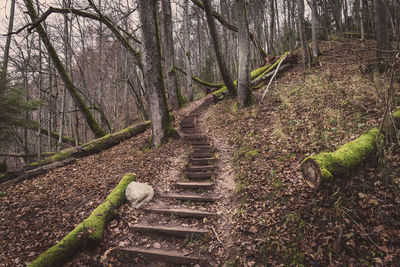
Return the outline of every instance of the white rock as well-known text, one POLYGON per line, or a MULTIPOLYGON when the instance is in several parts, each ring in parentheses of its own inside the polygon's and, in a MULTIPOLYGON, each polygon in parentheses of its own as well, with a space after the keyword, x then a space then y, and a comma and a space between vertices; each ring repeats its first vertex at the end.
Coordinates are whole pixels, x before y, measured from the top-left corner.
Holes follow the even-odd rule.
POLYGON ((127 187, 125 193, 126 198, 129 204, 132 208, 138 208, 152 199, 154 195, 154 191, 152 187, 146 184, 142 183, 135 182, 131 182, 127 187))

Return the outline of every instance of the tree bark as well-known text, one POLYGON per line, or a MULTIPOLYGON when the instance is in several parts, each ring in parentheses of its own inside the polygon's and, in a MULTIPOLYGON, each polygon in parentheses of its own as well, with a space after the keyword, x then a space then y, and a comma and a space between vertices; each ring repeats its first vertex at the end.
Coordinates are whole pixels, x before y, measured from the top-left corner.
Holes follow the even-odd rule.
POLYGON ((209 1, 210 0, 204 0, 204 7, 206 15, 208 27, 210 32, 211 37, 211 41, 213 45, 219 68, 222 78, 228 90, 230 96, 236 96, 236 89, 234 84, 232 80, 226 67, 226 65, 221 53, 221 50, 219 46, 219 40, 215 25, 212 14, 211 7, 209 1))
POLYGON ((15 7, 15 0, 11 1, 10 11, 10 15, 8 29, 8 33, 4 50, 4 55, 3 59, 2 68, 0 71, 0 95, 5 91, 7 75, 8 64, 9 58, 9 54, 10 46, 12 35, 10 34, 13 30, 14 19, 15 7))
MULTIPOLYGON (((96 137, 100 137, 106 135, 106 133, 100 126, 97 122, 80 96, 77 90, 73 84, 70 78, 60 60, 46 32, 43 27, 39 24, 37 26, 37 30, 42 40, 42 41, 51 57, 54 64, 65 84, 74 101, 79 108, 83 114, 89 126, 93 133, 96 137)), ((38 19, 36 11, 33 5, 32 0, 24 0, 26 6, 28 10, 28 13, 33 23, 35 23, 38 19)))
POLYGON ((377 56, 378 60, 382 63, 384 69, 390 53, 387 51, 391 48, 389 40, 388 29, 388 16, 387 11, 385 5, 382 0, 374 0, 375 8, 375 26, 377 42, 377 56))
POLYGON ((152 0, 148 1, 144 0, 138 0, 138 6, 144 45, 144 71, 146 94, 150 114, 152 133, 152 147, 157 147, 168 141, 168 139, 175 131, 172 126, 169 114, 165 93, 165 87, 163 79, 161 64, 161 53, 159 33, 157 22, 156 1, 152 0))
POLYGON ((319 49, 318 44, 319 46, 318 33, 318 19, 317 14, 318 16, 317 9, 317 4, 316 0, 309 0, 308 3, 309 7, 310 6, 312 17, 312 54, 314 58, 317 58, 319 54, 319 49))
POLYGON ((304 0, 297 0, 298 21, 299 27, 299 33, 303 50, 304 54, 305 66, 309 69, 311 69, 311 60, 312 62, 310 51, 307 42, 305 32, 304 10, 304 0))
POLYGON ((190 41, 189 20, 189 0, 185 0, 184 7, 184 42, 185 56, 186 78, 186 90, 188 97, 188 101, 193 101, 193 90, 191 80, 191 62, 190 41))
POLYGON ((162 0, 163 20, 163 44, 164 51, 163 55, 164 59, 164 71, 166 79, 166 83, 168 95, 169 100, 173 109, 176 110, 183 106, 183 100, 178 87, 176 74, 173 70, 175 58, 173 38, 172 12, 171 8, 171 4, 170 0, 162 0))
POLYGON ((250 88, 250 50, 249 33, 245 0, 237 0, 236 2, 238 26, 238 38, 239 44, 238 51, 239 55, 238 78, 238 97, 239 107, 245 107, 251 105, 252 101, 252 94, 250 88))
POLYGON ((308 185, 313 188, 317 188, 322 182, 331 181, 336 177, 349 175, 355 170, 367 159, 374 156, 376 149, 376 139, 379 138, 378 135, 379 130, 376 128, 370 129, 372 130, 367 131, 358 138, 350 142, 345 144, 335 151, 330 153, 322 153, 312 156, 307 157, 302 163, 300 167, 303 175, 303 177, 308 185))

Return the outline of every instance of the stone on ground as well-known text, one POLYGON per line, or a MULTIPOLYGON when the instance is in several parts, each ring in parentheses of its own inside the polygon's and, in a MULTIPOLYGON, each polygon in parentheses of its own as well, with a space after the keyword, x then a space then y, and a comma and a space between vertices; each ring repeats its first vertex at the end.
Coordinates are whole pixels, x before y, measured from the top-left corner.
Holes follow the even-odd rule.
POLYGON ((132 208, 138 208, 142 206, 142 205, 151 201, 154 195, 154 191, 152 187, 146 184, 137 182, 131 182, 127 187, 125 193, 126 198, 129 204, 132 208))

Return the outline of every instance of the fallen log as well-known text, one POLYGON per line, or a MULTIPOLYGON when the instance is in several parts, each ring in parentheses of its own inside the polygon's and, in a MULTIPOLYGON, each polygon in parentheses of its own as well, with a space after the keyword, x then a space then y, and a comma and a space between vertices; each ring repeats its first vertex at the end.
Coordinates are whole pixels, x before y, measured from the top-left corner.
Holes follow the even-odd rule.
POLYGON ((89 243, 89 244, 98 243, 103 239, 103 235, 106 225, 118 212, 118 208, 122 205, 125 198, 125 190, 129 183, 135 181, 135 174, 131 173, 127 173, 118 184, 102 203, 93 211, 87 219, 86 219, 67 235, 58 243, 43 253, 27 266, 35 267, 54 266, 59 266, 71 259, 74 254, 89 243))
POLYGON ((315 189, 323 182, 329 181, 339 176, 347 176, 357 169, 361 164, 375 155, 376 151, 376 140, 378 137, 379 129, 375 128, 365 132, 358 138, 350 142, 345 144, 335 151, 330 153, 322 153, 305 158, 301 164, 300 168, 306 183, 311 187, 315 189))
POLYGON ((145 131, 150 125, 150 122, 144 123, 129 127, 119 132, 111 134, 108 134, 102 137, 98 138, 80 146, 66 149, 63 150, 53 156, 44 159, 36 162, 34 162, 28 165, 30 167, 36 167, 46 165, 57 161, 61 161, 71 157, 77 158, 101 152, 103 150, 111 147, 116 145, 125 140, 145 131))
MULTIPOLYGON (((220 84, 207 82, 195 76, 191 76, 191 79, 195 82, 201 85, 211 88, 216 88, 218 89, 225 85, 224 84, 220 84)), ((177 70, 183 74, 186 75, 186 71, 176 66, 175 65, 174 69, 177 70)))
POLYGON ((74 159, 97 153, 101 152, 103 150, 114 146, 127 139, 137 135, 145 131, 150 126, 150 122, 146 122, 132 126, 131 126, 119 132, 107 135, 99 138, 77 147, 68 148, 61 151, 50 157, 31 163, 21 170, 14 171, 0 176, 0 184, 9 181, 8 183, 11 184, 22 181, 26 179, 30 179, 36 176, 47 172, 52 169, 60 167, 73 162, 67 159, 74 159), (58 162, 61 164, 55 164, 48 168, 41 167, 58 162))
POLYGON ((5 176, 0 176, 0 188, 3 189, 8 187, 13 184, 21 182, 25 180, 28 180, 35 177, 46 173, 54 169, 69 165, 75 163, 77 159, 75 158, 69 158, 62 161, 57 161, 50 164, 37 167, 37 168, 25 170, 21 170, 13 172, 9 172, 4 175, 5 176))

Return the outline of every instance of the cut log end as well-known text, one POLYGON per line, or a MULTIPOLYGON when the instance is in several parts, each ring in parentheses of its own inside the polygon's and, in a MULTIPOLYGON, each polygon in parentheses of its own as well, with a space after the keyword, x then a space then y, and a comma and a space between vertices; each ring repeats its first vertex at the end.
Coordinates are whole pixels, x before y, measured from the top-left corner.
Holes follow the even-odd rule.
POLYGON ((303 177, 305 181, 311 188, 316 189, 319 185, 321 182, 321 171, 319 166, 313 159, 309 158, 302 163, 301 167, 301 171, 303 175, 303 177))

